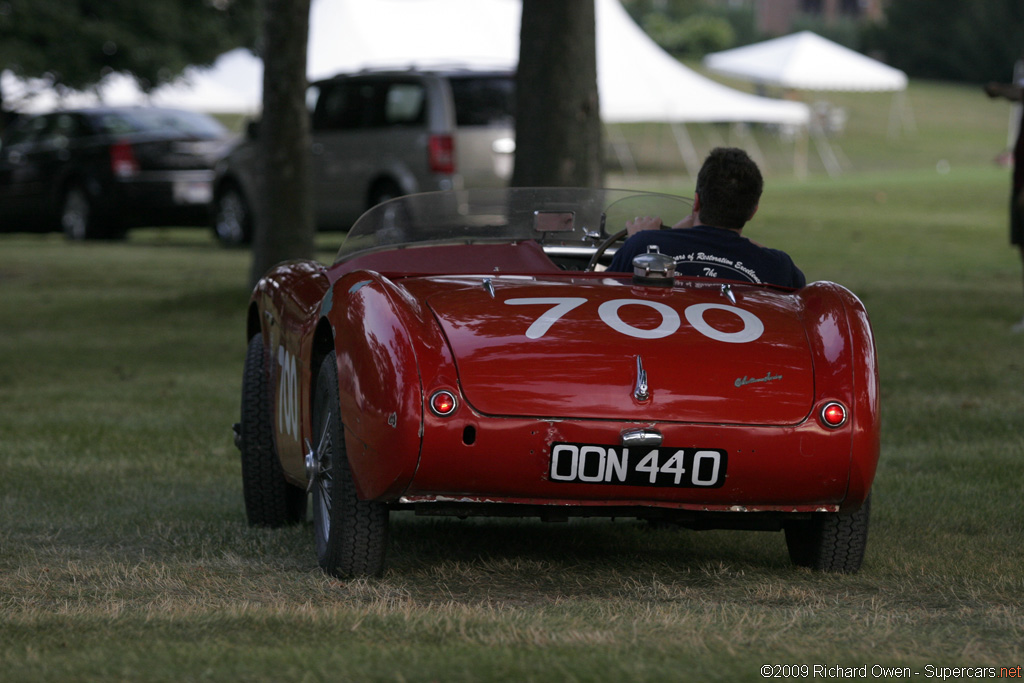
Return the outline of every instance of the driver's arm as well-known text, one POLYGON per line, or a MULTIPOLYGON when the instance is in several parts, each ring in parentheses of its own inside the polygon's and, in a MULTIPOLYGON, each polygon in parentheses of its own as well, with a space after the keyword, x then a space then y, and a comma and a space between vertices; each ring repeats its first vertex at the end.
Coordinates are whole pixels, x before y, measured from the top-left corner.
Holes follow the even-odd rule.
POLYGON ((662 221, 660 217, 655 217, 647 216, 641 217, 637 216, 632 220, 626 222, 626 228, 628 236, 632 236, 641 231, 653 229, 659 229, 663 227, 662 221))

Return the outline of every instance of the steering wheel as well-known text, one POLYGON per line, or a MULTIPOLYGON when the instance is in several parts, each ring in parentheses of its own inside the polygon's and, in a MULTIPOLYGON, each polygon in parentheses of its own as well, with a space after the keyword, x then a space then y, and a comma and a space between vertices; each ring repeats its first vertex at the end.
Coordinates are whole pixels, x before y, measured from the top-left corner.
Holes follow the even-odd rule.
POLYGON ((590 260, 584 270, 584 272, 593 272, 599 260, 611 245, 625 237, 627 233, 627 229, 623 229, 606 238, 596 249, 590 260))

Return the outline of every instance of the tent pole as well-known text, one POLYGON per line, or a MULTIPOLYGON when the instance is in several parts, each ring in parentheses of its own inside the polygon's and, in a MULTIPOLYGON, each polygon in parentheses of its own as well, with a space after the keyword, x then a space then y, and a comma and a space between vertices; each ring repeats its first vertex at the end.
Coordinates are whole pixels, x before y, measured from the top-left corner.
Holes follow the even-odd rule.
POLYGON ((822 132, 818 130, 813 130, 812 136, 820 157, 830 177, 835 177, 841 174, 842 171, 841 166, 831 145, 822 132))
POLYGON ((799 126, 799 130, 796 136, 794 147, 794 169, 797 179, 804 182, 808 176, 808 126, 799 126))
POLYGON ((734 134, 748 145, 751 150, 751 156, 763 171, 769 171, 768 162, 763 153, 749 124, 745 123, 735 123, 732 127, 734 134))
POLYGON ((694 169, 700 167, 700 160, 695 148, 686 128, 685 124, 678 122, 671 122, 671 129, 674 136, 683 162, 688 174, 692 177, 694 174, 694 169))
POLYGON ((897 139, 904 130, 912 134, 916 133, 916 125, 912 111, 906 97, 906 90, 895 92, 891 102, 888 131, 888 139, 897 139))
POLYGON ((628 142, 617 124, 611 123, 605 126, 612 148, 623 171, 626 175, 632 179, 636 179, 639 175, 637 167, 628 142))

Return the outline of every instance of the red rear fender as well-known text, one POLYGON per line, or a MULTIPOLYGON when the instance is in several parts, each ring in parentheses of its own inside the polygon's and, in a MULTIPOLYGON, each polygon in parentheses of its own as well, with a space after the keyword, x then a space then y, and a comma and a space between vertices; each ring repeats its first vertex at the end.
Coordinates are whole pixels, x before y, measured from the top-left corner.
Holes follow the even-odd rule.
POLYGON ((404 490, 414 474, 420 451, 423 408, 423 382, 457 388, 456 376, 446 347, 429 312, 392 281, 374 272, 357 270, 335 282, 329 304, 325 301, 324 312, 335 332, 335 348, 338 360, 340 404, 346 430, 349 459, 360 495, 370 498, 390 497, 404 490))

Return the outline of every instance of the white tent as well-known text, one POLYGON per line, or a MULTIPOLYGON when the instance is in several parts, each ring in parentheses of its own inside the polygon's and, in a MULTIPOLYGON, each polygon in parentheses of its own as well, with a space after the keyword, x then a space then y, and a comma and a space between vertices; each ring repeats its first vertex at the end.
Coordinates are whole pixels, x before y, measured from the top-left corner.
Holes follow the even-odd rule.
POLYGON ((730 88, 709 79, 684 66, 658 46, 629 16, 618 0, 597 0, 597 46, 598 78, 602 117, 607 122, 665 121, 672 122, 755 122, 797 125, 807 124, 809 117, 808 107, 800 103, 760 97, 730 88))
MULTIPOLYGON (((466 64, 478 67, 514 68, 518 60, 521 0, 312 0, 307 74, 313 79, 367 67, 398 67, 466 64)), ((804 104, 759 97, 728 88, 696 74, 665 53, 634 23, 617 0, 596 0, 598 75, 602 117, 607 122, 657 121, 676 122, 732 122, 743 121, 803 125, 809 121, 809 110, 804 104)), ((112 104, 143 103, 175 105, 211 111, 256 111, 260 102, 262 67, 258 59, 241 49, 223 55, 210 70, 189 69, 182 81, 145 96, 132 87, 130 79, 122 77, 105 81, 90 98, 112 104)), ((54 94, 33 103, 32 110, 54 105, 54 94)), ((64 104, 80 102, 81 96, 63 99, 64 104)), ((11 77, 5 73, 5 94, 11 77)))
MULTIPOLYGON (((514 68, 518 60, 521 5, 520 0, 315 0, 312 6, 308 70, 311 79, 366 67, 453 64, 514 68)), ((596 0, 597 69, 602 118, 607 123, 647 121, 691 122, 725 122, 748 121, 798 125, 807 124, 810 112, 804 104, 758 97, 723 86, 692 71, 667 54, 636 25, 617 0, 596 0)))
MULTIPOLYGON (((913 118, 905 96, 907 77, 904 72, 826 39, 810 31, 804 31, 755 44, 707 55, 702 62, 711 71, 762 85, 802 91, 895 92, 890 108, 889 135, 894 138, 901 127, 914 130, 913 118)), ((824 103, 823 114, 811 122, 810 131, 822 161, 830 175, 840 174, 842 164, 834 146, 826 138, 824 121, 831 121, 838 111, 824 103)))
POLYGON ((907 88, 907 78, 904 72, 826 39, 810 31, 803 31, 797 33, 755 44, 707 55, 703 61, 704 66, 717 73, 765 85, 800 90, 845 91, 901 91, 907 88))

